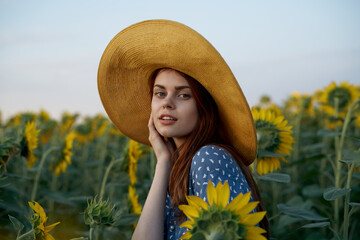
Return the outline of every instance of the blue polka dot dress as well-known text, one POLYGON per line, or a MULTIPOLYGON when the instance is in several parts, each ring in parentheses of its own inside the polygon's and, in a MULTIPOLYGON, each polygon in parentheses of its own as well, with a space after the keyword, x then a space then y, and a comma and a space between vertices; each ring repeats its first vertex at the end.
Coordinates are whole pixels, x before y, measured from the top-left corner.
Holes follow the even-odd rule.
MULTIPOLYGON (((195 155, 192 160, 189 177, 189 195, 195 195, 207 202, 207 195, 206 191, 209 180, 211 180, 216 186, 219 181, 223 183, 227 180, 230 190, 230 202, 240 193, 244 194, 250 191, 247 181, 242 171, 234 159, 229 152, 222 148, 214 145, 208 145, 201 148, 195 155)), ((167 193, 165 209, 165 214, 164 239, 178 240, 187 230, 186 228, 179 228, 181 222, 176 221, 179 211, 177 207, 173 208, 171 206, 171 196, 167 193)))

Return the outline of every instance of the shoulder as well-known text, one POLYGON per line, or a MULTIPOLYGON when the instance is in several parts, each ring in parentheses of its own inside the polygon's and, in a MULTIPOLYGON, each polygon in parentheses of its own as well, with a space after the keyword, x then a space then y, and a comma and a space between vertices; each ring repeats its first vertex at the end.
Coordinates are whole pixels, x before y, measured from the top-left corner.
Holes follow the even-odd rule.
POLYGON ((202 147, 195 153, 195 154, 192 160, 192 165, 201 164, 210 164, 221 165, 224 163, 235 163, 234 159, 230 153, 226 150, 223 148, 216 145, 207 145, 202 147))
POLYGON ((231 200, 239 193, 245 193, 249 191, 249 187, 246 179, 241 169, 233 156, 224 148, 214 145, 207 145, 198 150, 192 160, 189 177, 189 194, 197 196, 203 199, 206 198, 206 188, 210 180, 216 187, 218 182, 228 182, 230 189, 231 200))
POLYGON ((238 165, 231 154, 223 148, 215 145, 206 145, 199 149, 194 156, 192 160, 191 167, 192 174, 194 171, 199 172, 204 172, 202 171, 211 172, 215 172, 222 171, 220 172, 229 171, 238 171, 240 170, 238 165))

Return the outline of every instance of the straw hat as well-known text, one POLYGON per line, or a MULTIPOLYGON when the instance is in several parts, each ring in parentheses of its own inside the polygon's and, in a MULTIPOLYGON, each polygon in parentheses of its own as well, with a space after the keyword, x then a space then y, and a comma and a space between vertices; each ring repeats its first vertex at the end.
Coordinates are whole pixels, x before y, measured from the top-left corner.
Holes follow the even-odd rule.
POLYGON ((104 108, 112 121, 122 133, 135 140, 144 144, 150 145, 148 138, 149 133, 147 125, 151 110, 151 100, 149 92, 148 82, 153 72, 160 68, 171 68, 182 72, 192 77, 202 84, 213 97, 218 106, 221 123, 220 132, 240 151, 244 164, 250 164, 255 158, 257 146, 256 134, 253 119, 248 104, 238 83, 229 67, 219 53, 207 40, 194 30, 180 23, 168 20, 149 20, 134 24, 124 29, 113 38, 103 53, 98 70, 98 89, 104 108))

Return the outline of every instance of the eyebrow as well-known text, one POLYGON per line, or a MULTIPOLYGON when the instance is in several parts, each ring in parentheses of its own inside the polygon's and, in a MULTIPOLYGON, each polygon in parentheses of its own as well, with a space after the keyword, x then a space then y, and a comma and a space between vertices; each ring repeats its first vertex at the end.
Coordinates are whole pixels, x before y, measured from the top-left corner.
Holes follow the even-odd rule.
MULTIPOLYGON (((175 90, 180 90, 188 88, 190 89, 190 87, 188 86, 177 86, 176 85, 175 90)), ((165 87, 161 85, 157 84, 156 85, 155 83, 154 88, 157 87, 163 89, 165 89, 165 87)))

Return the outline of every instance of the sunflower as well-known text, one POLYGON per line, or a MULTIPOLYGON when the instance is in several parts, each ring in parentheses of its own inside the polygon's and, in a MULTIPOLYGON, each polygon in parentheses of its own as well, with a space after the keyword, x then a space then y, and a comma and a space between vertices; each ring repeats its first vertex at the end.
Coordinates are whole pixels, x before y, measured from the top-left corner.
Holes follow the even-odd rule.
MULTIPOLYGON (((71 158, 72 154, 73 142, 76 136, 76 135, 72 130, 65 138, 65 142, 63 152, 62 150, 62 155, 61 159, 56 165, 54 170, 54 174, 58 177, 61 173, 65 173, 67 166, 71 164, 71 158)), ((52 167, 51 170, 53 169, 52 167)))
POLYGON ((96 197, 89 202, 87 203, 87 207, 84 212, 84 220, 85 224, 90 225, 91 229, 97 226, 113 226, 120 218, 120 212, 117 208, 115 204, 113 204, 107 200, 105 201, 100 198, 96 197))
POLYGON ((327 114, 331 116, 335 116, 335 99, 338 98, 338 117, 344 118, 346 114, 348 107, 356 100, 360 97, 360 93, 356 86, 352 85, 347 82, 342 82, 338 85, 333 81, 329 86, 325 88, 321 96, 322 110, 327 114))
POLYGON ((36 162, 36 158, 33 152, 33 150, 37 148, 38 146, 38 137, 40 130, 37 130, 36 127, 35 123, 33 120, 32 122, 28 122, 25 127, 25 133, 26 149, 24 155, 26 156, 27 160, 27 168, 31 168, 36 162))
POLYGON ((316 108, 320 106, 321 104, 321 98, 323 94, 323 90, 322 89, 319 89, 315 90, 315 91, 312 96, 312 100, 311 101, 312 103, 316 108))
POLYGON ((313 116, 314 114, 314 108, 312 102, 312 98, 309 94, 305 93, 306 94, 301 94, 298 92, 293 92, 290 97, 285 103, 286 112, 289 112, 293 114, 299 114, 301 110, 308 115, 313 116))
POLYGON ((28 202, 33 211, 33 215, 31 219, 32 226, 35 231, 35 237, 36 239, 47 240, 55 240, 53 236, 48 233, 49 232, 57 225, 61 223, 59 222, 58 222, 48 226, 45 226, 46 223, 48 218, 47 217, 44 210, 41 206, 41 205, 34 201, 34 203, 30 202, 28 202))
POLYGON ((48 143, 52 137, 54 132, 56 128, 56 121, 52 120, 48 120, 44 125, 45 125, 42 129, 42 134, 40 136, 40 143, 44 145, 48 143))
POLYGON ((41 110, 38 116, 38 118, 41 120, 39 121, 46 122, 50 120, 50 116, 45 110, 41 110))
POLYGON ((230 196, 230 192, 228 182, 226 182, 222 185, 220 181, 215 188, 212 182, 209 180, 207 188, 207 195, 208 203, 196 196, 185 196, 189 205, 179 205, 179 209, 187 216, 189 220, 182 223, 179 227, 184 227, 190 229, 179 239, 188 239, 192 238, 201 239, 235 239, 258 240, 264 240, 266 239, 262 234, 267 232, 265 230, 254 225, 258 224, 266 214, 266 211, 251 213, 256 207, 259 202, 250 202, 251 191, 243 195, 241 193, 228 204, 230 196))
POLYGON ((291 156, 290 150, 292 150, 292 143, 294 143, 294 139, 291 135, 292 133, 291 128, 293 127, 287 125, 287 120, 284 120, 284 116, 276 116, 271 110, 267 110, 252 108, 251 110, 255 123, 257 133, 258 143, 258 155, 256 160, 256 164, 257 174, 262 175, 272 171, 280 168, 280 160, 286 162, 285 156, 291 156))
POLYGON ((140 195, 136 194, 136 190, 134 186, 130 185, 129 188, 129 197, 132 207, 133 213, 140 215, 142 210, 142 206, 143 205, 139 204, 138 199, 139 196, 140 195))
POLYGON ((137 163, 142 153, 142 151, 139 143, 133 140, 130 140, 129 143, 129 148, 128 152, 129 160, 129 173, 130 181, 131 185, 134 185, 137 181, 136 173, 137 171, 137 163))
POLYGON ((79 116, 76 114, 72 115, 66 112, 64 112, 62 116, 60 132, 60 135, 63 135, 70 130, 74 123, 75 123, 76 119, 79 116))
POLYGON ((276 117, 277 116, 283 115, 282 114, 282 110, 274 103, 270 103, 265 105, 262 104, 254 106, 252 107, 255 108, 259 111, 261 110, 259 109, 263 109, 268 110, 274 113, 276 117))
POLYGON ((130 180, 129 191, 129 197, 132 207, 134 213, 137 214, 141 214, 142 208, 142 207, 138 202, 138 195, 136 194, 135 183, 137 182, 137 178, 136 174, 137 170, 137 164, 138 160, 143 152, 139 143, 135 141, 130 139, 129 144, 128 154, 129 158, 129 176, 130 180))
POLYGON ((102 119, 96 131, 96 136, 100 137, 104 135, 104 134, 107 130, 109 125, 109 121, 108 120, 104 118, 105 119, 102 119))

